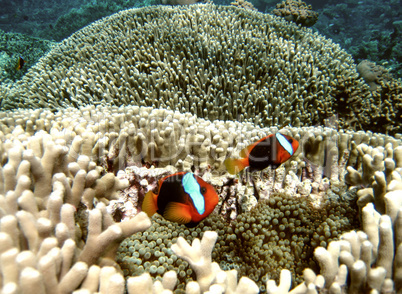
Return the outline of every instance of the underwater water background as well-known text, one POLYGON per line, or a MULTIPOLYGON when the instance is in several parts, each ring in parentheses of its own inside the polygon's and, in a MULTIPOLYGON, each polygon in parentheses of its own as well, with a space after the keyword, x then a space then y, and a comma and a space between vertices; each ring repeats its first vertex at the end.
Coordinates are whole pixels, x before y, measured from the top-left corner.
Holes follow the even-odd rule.
MULTIPOLYGON (((0 82, 7 82, 18 79, 44 54, 48 51, 54 42, 59 42, 81 28, 102 17, 110 15, 118 11, 130 8, 161 4, 161 0, 73 0, 60 2, 53 0, 42 1, 28 0, 0 0, 0 82), (15 70, 16 64, 20 55, 26 63, 22 70, 15 70)), ((367 59, 385 68, 396 78, 402 78, 402 4, 400 0, 386 0, 382 1, 366 0, 310 0, 305 3, 311 5, 313 10, 319 13, 318 22, 311 28, 331 39, 352 55, 357 65, 362 60, 367 59)), ((250 2, 261 12, 270 13, 280 1, 274 0, 251 0, 250 2)), ((229 5, 231 0, 214 0, 215 4, 229 5)), ((190 2, 195 0, 182 0, 190 2)))

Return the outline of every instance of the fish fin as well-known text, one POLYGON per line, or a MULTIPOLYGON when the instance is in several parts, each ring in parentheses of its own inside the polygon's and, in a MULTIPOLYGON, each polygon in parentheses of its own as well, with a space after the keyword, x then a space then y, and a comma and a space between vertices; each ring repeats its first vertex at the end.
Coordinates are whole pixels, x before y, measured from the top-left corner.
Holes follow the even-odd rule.
POLYGON ((188 205, 176 202, 170 202, 166 207, 162 216, 166 219, 170 221, 179 223, 180 224, 186 224, 190 222, 191 221, 191 217, 189 209, 188 210, 188 205))
POLYGON ((150 192, 147 192, 144 198, 142 205, 142 211, 146 212, 149 217, 150 217, 154 214, 155 214, 158 208, 157 207, 157 200, 156 202, 157 196, 152 191, 148 191, 150 192))
POLYGON ((239 155, 243 158, 248 156, 256 144, 257 143, 254 143, 246 147, 241 150, 239 155))
POLYGON ((249 165, 248 158, 237 159, 227 158, 224 163, 226 167, 228 172, 231 174, 236 174, 240 172, 242 170, 249 165))

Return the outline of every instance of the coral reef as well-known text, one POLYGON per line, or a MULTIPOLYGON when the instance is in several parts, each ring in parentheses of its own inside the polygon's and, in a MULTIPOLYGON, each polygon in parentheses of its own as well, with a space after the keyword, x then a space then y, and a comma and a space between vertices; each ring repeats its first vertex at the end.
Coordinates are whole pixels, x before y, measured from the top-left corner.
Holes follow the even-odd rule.
POLYGON ((250 293, 288 291, 292 282, 300 284, 294 289, 315 289, 350 289, 347 291, 400 289, 399 248, 393 256, 383 254, 400 246, 399 232, 392 228, 400 223, 402 180, 402 143, 400 138, 366 132, 339 131, 322 127, 285 128, 281 130, 300 141, 300 149, 290 161, 275 172, 269 169, 259 175, 242 175, 236 178, 225 173, 222 162, 226 156, 236 156, 245 145, 279 129, 259 127, 249 123, 217 121, 213 122, 184 113, 133 106, 119 107, 88 106, 80 109, 67 108, 54 112, 43 109, 0 112, 0 150, 1 174, 0 220, 2 290, 6 293, 36 289, 36 293, 51 293, 86 292, 135 293, 136 289, 154 289, 155 293, 190 290, 200 293, 200 289, 233 293, 247 287, 250 293), (157 180, 167 173, 174 173, 176 169, 192 170, 219 189, 220 201, 214 214, 192 230, 168 222, 157 215, 152 218, 152 227, 147 217, 137 209, 142 194, 155 187, 157 180), (342 234, 346 230, 359 229, 357 213, 352 212, 354 195, 358 197, 362 228, 367 237, 360 232, 342 234), (275 273, 262 272, 265 262, 276 266, 275 273), (139 276, 128 278, 126 288, 120 267, 126 275, 133 271, 139 276), (129 197, 138 198, 129 205, 123 206, 129 197), (193 244, 191 250, 180 237, 193 244), (248 274, 248 278, 242 277, 237 284, 237 276, 248 274), (373 248, 371 259, 367 248, 373 248), (303 263, 304 257, 310 258, 308 263, 303 263), (150 275, 160 276, 153 281, 150 275))
POLYGON ((391 79, 382 81, 375 91, 368 98, 366 102, 367 108, 366 112, 371 113, 369 123, 367 127, 376 132, 384 132, 390 134, 394 134, 401 133, 401 128, 398 124, 402 117, 402 80, 391 79))
POLYGON ((235 1, 230 3, 230 4, 244 9, 249 10, 257 11, 257 10, 252 3, 245 0, 237 0, 235 1))
POLYGON ((399 123, 402 117, 402 103, 402 80, 393 79, 389 75, 385 74, 382 78, 377 78, 375 73, 369 72, 370 77, 367 78, 373 81, 376 79, 378 83, 372 82, 372 88, 367 85, 362 85, 352 77, 342 76, 337 77, 337 83, 332 83, 331 96, 333 99, 333 109, 325 115, 328 117, 335 116, 339 127, 355 130, 362 129, 394 135, 402 131, 402 127, 399 123))
POLYGON ((146 230, 151 224, 145 213, 140 213, 126 222, 115 223, 106 211, 105 203, 116 196, 116 191, 128 185, 128 181, 121 181, 111 174, 101 176, 100 169, 89 157, 81 154, 82 141, 75 144, 76 150, 70 149, 65 140, 56 138, 44 131, 38 131, 32 136, 17 127, 11 135, 2 133, 1 148, 2 166, 1 170, 0 205, 1 265, 2 293, 70 293, 79 287, 90 290, 99 287, 109 289, 116 287, 124 289, 124 280, 113 267, 116 249, 122 240, 136 232, 146 230), (87 228, 87 236, 83 236, 83 232, 75 219, 76 211, 83 198, 91 202, 100 202, 88 212, 87 228))
POLYGON ((87 104, 112 104, 117 106, 131 104, 165 108, 188 112, 210 119, 226 119, 252 122, 264 126, 282 125, 290 123, 294 126, 320 124, 332 110, 331 86, 337 76, 348 76, 358 79, 351 57, 330 41, 308 29, 300 28, 277 17, 228 6, 216 6, 207 4, 176 7, 159 6, 122 11, 78 31, 55 48, 11 90, 1 107, 5 109, 20 107, 46 107, 54 109, 70 106, 76 107, 87 104))
POLYGON ((362 189, 358 191, 358 205, 362 208, 368 203, 374 203, 376 211, 382 214, 387 213, 394 222, 399 204, 395 202, 395 195, 397 200, 399 196, 393 192, 402 189, 401 182, 400 168, 402 167, 402 146, 394 147, 389 143, 382 147, 373 148, 364 144, 357 145, 357 151, 362 160, 354 167, 351 166, 347 168, 346 181, 352 185, 371 186, 371 187, 362 189))
POLYGON ((376 65, 375 63, 371 62, 368 60, 363 60, 357 65, 357 69, 358 73, 362 76, 366 83, 370 86, 370 90, 372 91, 376 90, 378 85, 380 85, 381 81, 390 79, 390 77, 387 70, 381 66, 376 65))
POLYGON ((325 246, 334 238, 338 238, 342 233, 358 226, 357 213, 353 197, 347 198, 343 195, 339 195, 335 198, 325 197, 321 204, 317 206, 315 197, 306 198, 277 193, 268 200, 261 200, 251 211, 243 212, 230 224, 221 217, 220 213, 211 216, 206 219, 195 228, 188 228, 165 220, 159 216, 152 218, 153 225, 146 233, 134 235, 123 242, 118 251, 117 260, 121 266, 126 276, 135 276, 141 274, 145 271, 151 273, 152 277, 160 277, 169 270, 175 270, 178 274, 179 285, 177 289, 184 289, 185 284, 199 276, 193 273, 194 268, 181 260, 170 250, 170 246, 176 242, 179 237, 185 238, 186 242, 192 243, 194 238, 201 237, 205 231, 213 230, 218 232, 217 243, 212 253, 213 260, 218 263, 221 269, 226 270, 236 269, 240 276, 246 276, 257 283, 261 291, 265 291, 265 283, 268 277, 272 279, 277 279, 281 269, 285 268, 290 270, 295 281, 300 282, 302 271, 307 267, 318 268, 313 259, 314 247, 325 246))
POLYGON ((124 11, 86 27, 58 45, 20 81, 10 88, 2 86, 1 109, 39 107, 56 108, 90 104, 101 105, 109 103, 118 106, 132 104, 185 111, 210 119, 225 119, 251 122, 261 126, 277 126, 289 124, 296 126, 322 124, 330 117, 337 115, 340 127, 355 130, 364 129, 392 134, 401 133, 399 102, 401 82, 397 80, 387 80, 372 93, 356 72, 351 58, 336 45, 307 29, 298 28, 275 17, 231 7, 217 7, 213 5, 192 5, 188 7, 152 7, 124 11), (194 18, 204 24, 187 32, 188 24, 194 22, 194 18), (241 29, 235 34, 229 26, 233 22, 241 29), (210 19, 214 15, 220 19, 219 30, 216 23, 210 19), (178 29, 174 21, 176 17, 184 24, 178 29), (131 30, 132 42, 127 38, 127 26, 131 30), (255 37, 248 39, 249 31, 253 31, 255 37), (242 22, 248 22, 247 28, 243 27, 242 22), (143 15, 152 15, 151 21, 143 15), (155 33, 151 35, 149 25, 155 33), (218 32, 225 29, 225 35, 218 32), (208 40, 214 40, 213 47, 208 40), (228 41, 235 46, 227 46, 228 41), (390 104, 392 111, 386 110, 390 104), (94 40, 106 40, 101 43, 94 40), (206 12, 197 16, 200 11, 206 12))
POLYGON ((179 237, 176 244, 172 245, 172 250, 180 257, 188 261, 194 270, 197 276, 197 282, 187 284, 186 291, 188 292, 192 291, 205 292, 210 289, 212 292, 243 293, 257 293, 258 289, 252 281, 246 277, 242 277, 237 284, 237 273, 234 271, 223 272, 216 263, 211 263, 211 252, 217 239, 217 232, 207 231, 202 238, 201 243, 198 238, 193 241, 191 246, 183 238, 179 237), (218 282, 216 287, 211 283, 218 282))
POLYGON ((285 18, 287 21, 291 21, 306 27, 311 27, 317 22, 318 18, 318 13, 312 10, 311 5, 308 5, 304 2, 300 0, 286 0, 276 5, 276 9, 271 12, 276 15, 285 18))
MULTIPOLYGON (((374 209, 372 204, 368 204, 364 207, 362 217, 363 231, 353 231, 344 233, 339 241, 332 241, 327 248, 319 247, 315 250, 314 254, 321 268, 320 273, 318 276, 311 270, 305 270, 304 274, 305 278, 305 282, 296 287, 293 291, 300 293, 306 293, 307 290, 323 291, 325 289, 332 293, 394 293, 402 290, 401 279, 401 267, 400 256, 401 252, 400 225, 400 213, 394 221, 387 215, 381 215, 374 209)), ((280 293, 286 293, 290 288, 289 286, 285 291, 280 293)), ((289 276, 286 281, 289 283, 289 276)), ((402 190, 398 190, 400 195, 402 190)))
MULTIPOLYGON (((334 112, 332 114, 336 119, 338 126, 343 129, 352 129, 356 130, 361 129, 366 129, 371 122, 370 117, 373 113, 369 111, 365 111, 366 107, 366 97, 370 97, 372 95, 367 85, 362 85, 353 78, 345 76, 337 77, 337 83, 333 85, 331 96, 334 97, 334 112), (341 116, 341 120, 337 118, 341 116)), ((378 112, 374 112, 375 115, 378 112)))
POLYGON ((402 104, 401 82, 393 79, 373 80, 377 89, 370 90, 357 75, 349 55, 321 36, 272 16, 233 7, 217 7, 213 5, 194 5, 189 7, 154 7, 124 11, 88 26, 56 46, 13 87, 0 85, 1 107, 8 110, 0 113, 0 284, 2 293, 198 293, 367 293, 394 293, 402 291, 402 138, 401 134, 402 104), (150 219, 139 209, 145 193, 156 188, 159 179, 178 170, 194 172, 216 188, 220 199, 215 211, 195 228, 186 228, 156 215, 150 219), (238 157, 241 149, 262 137, 279 131, 277 125, 289 125, 279 130, 301 142, 293 158, 275 170, 269 168, 259 173, 244 172, 237 176, 227 174, 223 163, 226 157, 238 157), (306 127, 315 123, 327 123, 328 127, 306 127), (384 134, 353 130, 370 129, 384 134))
POLYGON ((153 7, 125 11, 93 24, 78 32, 55 48, 20 82, 14 87, 0 90, 4 93, 1 103, 3 109, 19 107, 49 107, 54 109, 61 107, 111 103, 117 105, 134 104, 186 111, 210 119, 227 119, 252 122, 261 126, 282 125, 291 124, 295 126, 321 124, 330 117, 337 114, 341 128, 371 130, 392 134, 402 132, 398 117, 399 112, 400 80, 384 80, 384 85, 371 92, 353 68, 351 58, 335 45, 308 30, 302 30, 270 16, 227 7, 216 7, 212 5, 197 5, 189 7, 153 7), (248 19, 254 25, 241 31, 241 42, 235 42, 239 48, 225 46, 231 36, 237 40, 239 36, 228 29, 228 34, 219 34, 208 18, 215 14, 222 18, 222 25, 248 19), (174 20, 174 15, 205 22, 203 32, 191 31, 191 38, 183 38, 176 29, 170 33, 173 23, 161 17, 164 13, 174 20), (131 46, 127 40, 125 26, 118 26, 129 14, 138 18, 131 29, 138 40, 134 42, 137 46, 131 46), (159 33, 151 36, 155 44, 149 47, 150 41, 142 39, 149 37, 148 20, 140 16, 148 12, 153 14, 154 28, 159 33), (89 48, 82 44, 92 44, 94 34, 101 35, 100 39, 118 35, 122 42, 101 42, 89 48), (246 33, 250 30, 254 30, 260 41, 255 38, 249 41, 246 33), (394 108, 390 113, 381 103, 384 99, 394 108), (214 37, 219 48, 204 43, 214 37), (194 16, 198 8, 206 11, 201 17, 194 16), (161 38, 161 29, 169 35, 169 39, 161 38), (264 28, 271 32, 270 39, 264 39, 267 33, 264 28), (119 59, 113 58, 115 52, 121 52, 119 59), (100 30, 101 23, 108 29, 100 30), (175 44, 186 44, 178 48, 175 44), (264 58, 266 52, 271 58, 264 58), (298 38, 299 34, 307 37, 298 38), (243 48, 243 43, 250 47, 243 48), (298 51, 293 50, 297 44, 298 51), (265 26, 258 25, 261 21, 265 26))

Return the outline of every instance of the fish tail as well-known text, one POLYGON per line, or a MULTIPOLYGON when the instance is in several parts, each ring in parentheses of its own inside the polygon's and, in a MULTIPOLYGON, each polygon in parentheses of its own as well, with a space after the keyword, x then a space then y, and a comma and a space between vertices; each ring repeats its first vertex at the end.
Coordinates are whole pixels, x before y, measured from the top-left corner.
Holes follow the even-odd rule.
POLYGON ((243 170, 245 167, 249 166, 248 158, 237 159, 227 158, 224 163, 228 172, 231 174, 236 174, 243 170))
POLYGON ((146 212, 148 216, 149 217, 150 217, 154 214, 155 214, 158 208, 157 207, 156 195, 151 191, 150 191, 148 192, 147 192, 144 198, 142 205, 142 211, 146 212))

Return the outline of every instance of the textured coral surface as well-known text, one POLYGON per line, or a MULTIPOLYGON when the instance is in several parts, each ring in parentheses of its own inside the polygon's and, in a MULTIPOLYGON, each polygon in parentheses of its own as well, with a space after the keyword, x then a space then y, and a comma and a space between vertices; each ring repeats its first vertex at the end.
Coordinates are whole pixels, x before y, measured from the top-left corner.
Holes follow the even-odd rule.
POLYGON ((2 87, 0 121, 0 283, 3 293, 207 293, 394 293, 402 291, 402 142, 400 132, 401 87, 398 81, 381 81, 373 93, 357 74, 351 57, 330 41, 308 29, 298 27, 272 16, 233 7, 217 7, 213 5, 194 5, 187 7, 153 7, 124 11, 94 23, 71 36, 53 49, 14 87, 2 87), (217 189, 220 200, 213 213, 193 230, 171 223, 156 215, 149 219, 140 207, 146 192, 157 191, 158 179, 178 171, 192 171, 217 189), (243 172, 235 176, 226 173, 224 162, 227 157, 238 157, 242 149, 261 138, 277 132, 291 136, 301 143, 292 158, 276 169, 269 168, 258 173, 243 172), (369 126, 374 130, 394 135, 346 129, 365 129, 369 126), (315 122, 326 126, 311 127, 315 122))
POLYGON ((8 99, 2 102, 2 108, 29 107, 44 107, 53 108, 91 104, 135 105, 158 107, 188 112, 210 119, 227 119, 253 122, 265 126, 291 124, 295 126, 322 123, 324 118, 333 115, 331 89, 331 82, 337 83, 337 77, 343 75, 358 79, 351 57, 337 45, 308 29, 300 28, 272 15, 259 13, 230 6, 194 5, 186 7, 150 7, 123 11, 94 23, 77 32, 65 40, 38 63, 9 94, 8 99))
POLYGON ((242 213, 230 224, 224 221, 219 211, 205 220, 195 228, 189 228, 165 220, 160 216, 155 216, 151 219, 153 223, 149 230, 144 233, 138 233, 123 241, 117 253, 117 260, 126 276, 135 276, 147 271, 154 277, 162 278, 163 274, 169 270, 177 270, 179 283, 177 290, 184 289, 187 282, 196 280, 196 276, 187 262, 181 260, 169 249, 179 236, 183 237, 190 243, 196 238, 201 238, 204 232, 212 230, 218 232, 217 244, 212 252, 212 258, 224 270, 236 269, 241 276, 247 276, 258 284, 262 292, 266 290, 265 283, 270 279, 278 280, 281 269, 289 269, 295 282, 302 282, 302 272, 307 267, 319 269, 313 257, 313 250, 319 246, 326 247, 330 241, 339 237, 342 233, 359 227, 357 207, 355 203, 356 199, 351 196, 348 200, 345 196, 334 198, 327 198, 319 207, 314 207, 312 198, 300 197, 291 197, 277 193, 268 200, 260 201, 258 205, 250 211, 242 213))
POLYGON ((32 291, 32 286, 39 293, 91 293, 110 289, 108 293, 135 293, 155 288, 158 294, 165 290, 180 292, 198 289, 230 293, 247 285, 248 293, 257 293, 258 289, 272 293, 280 289, 286 294, 292 282, 302 294, 309 289, 320 291, 328 289, 358 293, 374 289, 385 292, 400 289, 401 241, 400 233, 402 193, 402 143, 400 139, 385 135, 362 132, 341 131, 322 127, 288 128, 281 130, 300 141, 300 149, 290 161, 276 170, 268 169, 258 175, 243 174, 237 177, 226 174, 222 163, 225 156, 236 156, 244 146, 269 133, 276 132, 278 128, 263 128, 247 123, 216 121, 212 122, 186 113, 139 107, 91 107, 78 109, 70 108, 54 112, 47 110, 17 110, 0 113, 1 189, 0 206, 1 268, 3 293, 32 291), (158 215, 150 221, 138 208, 145 192, 155 189, 157 179, 179 170, 193 170, 218 190, 220 201, 214 213, 197 227, 190 229, 168 222, 158 215), (123 274, 130 277, 125 285, 123 274), (237 282, 237 275, 244 276, 237 282), (153 282, 151 276, 159 277, 153 282))
POLYGON ((271 12, 274 14, 282 17, 289 21, 292 21, 303 26, 309 27, 314 25, 318 19, 318 13, 312 10, 311 5, 308 5, 304 2, 300 0, 287 0, 277 4, 276 8, 271 12))

